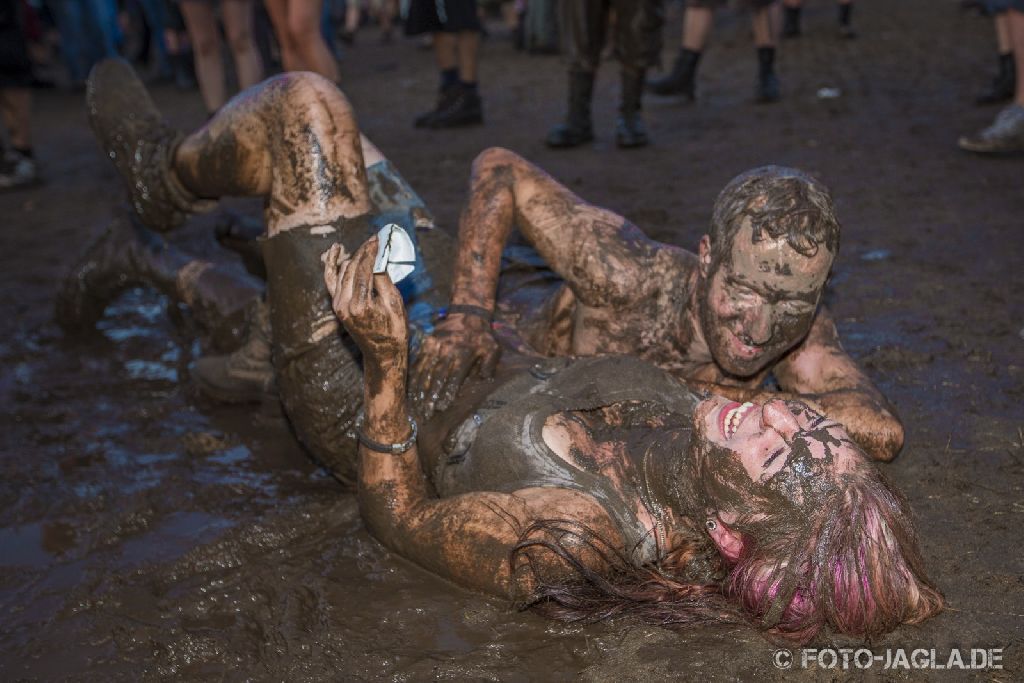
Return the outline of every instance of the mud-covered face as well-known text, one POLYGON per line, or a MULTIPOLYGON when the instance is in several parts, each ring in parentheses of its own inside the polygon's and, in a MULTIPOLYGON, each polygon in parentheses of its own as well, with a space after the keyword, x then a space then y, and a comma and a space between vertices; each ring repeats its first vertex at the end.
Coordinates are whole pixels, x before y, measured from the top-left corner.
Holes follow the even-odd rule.
MULTIPOLYGON (((847 471, 864 455, 850 438, 843 426, 797 401, 772 400, 760 405, 752 403, 739 403, 720 396, 713 396, 697 406, 694 435, 706 444, 719 447, 706 450, 714 456, 723 454, 740 464, 752 483, 778 488, 771 483, 786 470, 793 470, 794 477, 807 479, 823 474, 826 468, 835 475, 847 471)), ((726 463, 716 463, 711 456, 702 465, 712 468, 726 463)))
POLYGON ((853 471, 866 457, 852 441, 843 426, 797 401, 772 400, 762 405, 735 402, 720 396, 714 396, 699 404, 695 413, 693 436, 706 512, 717 523, 708 525, 710 535, 725 558, 734 562, 747 539, 731 525, 741 518, 749 522, 764 519, 767 513, 810 517, 838 484, 840 476, 853 471))
POLYGON ((823 246, 811 257, 804 256, 789 246, 784 237, 775 238, 765 235, 755 243, 749 220, 735 235, 730 254, 716 265, 712 263, 709 244, 705 238, 701 245, 700 320, 704 337, 716 363, 729 374, 742 377, 754 375, 798 343, 809 332, 834 256, 823 246))

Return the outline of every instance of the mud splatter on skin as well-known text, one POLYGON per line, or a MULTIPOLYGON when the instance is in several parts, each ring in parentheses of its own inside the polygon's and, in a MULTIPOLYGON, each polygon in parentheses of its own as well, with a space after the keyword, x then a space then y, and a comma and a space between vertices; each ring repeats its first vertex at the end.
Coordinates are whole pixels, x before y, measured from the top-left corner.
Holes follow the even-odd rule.
MULTIPOLYGON (((454 276, 452 301, 494 310, 503 248, 515 223, 565 285, 542 300, 518 299, 519 310, 501 305, 502 322, 515 328, 532 351, 550 355, 630 354, 647 360, 700 387, 743 402, 769 394, 761 385, 772 370, 786 396, 802 396, 849 426, 855 439, 879 459, 892 459, 902 443, 902 425, 867 377, 843 350, 826 311, 818 306, 839 242, 839 228, 826 187, 796 169, 765 167, 738 176, 722 191, 714 208, 711 235, 701 240, 700 256, 651 240, 621 216, 587 203, 511 151, 494 148, 481 153, 474 163, 469 199, 460 223, 460 249, 454 276)), ((466 321, 456 318, 438 325, 438 339, 425 345, 417 364, 433 371, 414 373, 413 385, 420 395, 431 395, 426 380, 452 394, 465 375, 444 370, 448 358, 464 369, 495 352, 496 340, 484 328, 468 334, 466 321)))
MULTIPOLYGON (((507 150, 491 149, 481 154, 474 163, 469 200, 460 220, 460 249, 455 270, 452 301, 494 309, 503 246, 515 224, 565 282, 567 287, 532 311, 513 312, 520 330, 528 330, 533 347, 547 353, 588 355, 622 353, 637 355, 667 368, 687 365, 690 340, 686 335, 694 328, 685 321, 685 304, 691 297, 698 263, 691 253, 652 241, 623 217, 584 202, 536 167, 507 150)), ((483 352, 470 341, 465 347, 447 343, 426 349, 416 364, 437 365, 442 358, 472 357, 483 352)), ((458 319, 438 325, 439 335, 446 327, 457 328, 465 324, 458 319)), ((420 377, 414 377, 414 386, 429 394, 420 377)))
POLYGON ((308 73, 291 73, 269 79, 256 96, 239 98, 226 105, 205 127, 182 143, 175 160, 175 171, 187 187, 204 196, 265 196, 265 219, 270 233, 300 225, 327 224, 341 217, 359 215, 369 209, 359 132, 350 105, 334 86, 321 77, 308 73))

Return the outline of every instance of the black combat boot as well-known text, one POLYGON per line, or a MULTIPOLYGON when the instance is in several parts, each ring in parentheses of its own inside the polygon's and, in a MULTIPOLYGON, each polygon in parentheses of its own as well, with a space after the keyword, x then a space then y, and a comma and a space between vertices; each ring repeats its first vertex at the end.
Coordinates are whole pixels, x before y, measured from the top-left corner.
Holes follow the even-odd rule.
POLYGON ((646 146, 649 142, 646 128, 641 115, 641 102, 644 85, 644 70, 638 72, 622 71, 622 89, 620 109, 620 114, 616 126, 616 145, 621 148, 633 148, 646 146))
POLYGON ((692 102, 695 98, 695 82, 697 67, 701 57, 701 52, 686 49, 682 49, 676 59, 670 72, 662 78, 650 81, 647 85, 650 92, 660 95, 682 95, 685 100, 692 102))
POLYGON ((425 126, 433 129, 459 127, 482 124, 483 120, 482 101, 479 95, 475 84, 458 83, 454 86, 449 100, 440 107, 425 126))
POLYGON ((760 47, 757 49, 759 66, 758 83, 754 99, 758 103, 774 103, 781 99, 779 81, 774 71, 775 47, 760 47))
POLYGON ((857 35, 852 26, 852 11, 853 7, 852 2, 838 5, 839 25, 840 36, 847 39, 854 39, 857 35))
POLYGON ((591 117, 591 104, 595 74, 587 71, 569 71, 569 99, 568 114, 566 122, 555 126, 549 131, 545 141, 548 146, 554 148, 569 148, 581 145, 594 140, 591 117))
POLYGON ((450 102, 454 99, 458 85, 456 82, 451 84, 444 85, 439 89, 437 103, 434 109, 423 113, 417 116, 414 121, 414 127, 419 128, 429 128, 439 113, 449 106, 450 102))
POLYGON ((1008 101, 1014 98, 1015 92, 1016 71, 1014 57, 1014 52, 999 54, 999 61, 998 70, 989 88, 979 94, 975 100, 976 104, 983 105, 994 104, 1008 101))

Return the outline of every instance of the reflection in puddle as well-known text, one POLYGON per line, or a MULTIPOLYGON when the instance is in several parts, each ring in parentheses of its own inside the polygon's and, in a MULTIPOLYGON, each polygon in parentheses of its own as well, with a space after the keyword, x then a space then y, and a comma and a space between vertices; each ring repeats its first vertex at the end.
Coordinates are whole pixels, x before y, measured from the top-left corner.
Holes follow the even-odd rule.
POLYGON ((129 376, 133 379, 137 379, 153 381, 163 381, 173 383, 178 382, 178 376, 177 369, 158 362, 136 359, 125 362, 125 368, 129 376))
POLYGON ((149 530, 142 536, 127 540, 122 546, 122 558, 130 564, 145 562, 166 561, 179 557, 197 545, 209 541, 233 525, 229 520, 202 512, 193 511, 172 513, 157 526, 149 530))
POLYGON ((62 522, 36 522, 28 524, 4 528, 0 528, 0 565, 29 566, 37 567, 51 564, 53 558, 62 556, 74 547, 76 538, 74 527, 62 522))

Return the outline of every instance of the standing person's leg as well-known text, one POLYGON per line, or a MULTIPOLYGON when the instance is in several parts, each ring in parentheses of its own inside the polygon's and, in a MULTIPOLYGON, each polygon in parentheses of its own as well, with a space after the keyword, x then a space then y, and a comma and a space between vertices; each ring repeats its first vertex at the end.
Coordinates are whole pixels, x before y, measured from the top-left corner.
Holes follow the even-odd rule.
POLYGON ((96 46, 102 51, 96 56, 97 60, 105 58, 116 57, 120 47, 123 43, 123 38, 117 16, 118 9, 116 0, 84 0, 91 5, 93 13, 98 23, 100 43, 96 46))
POLYGON ((88 71, 84 63, 83 27, 82 18, 83 8, 78 0, 52 0, 47 3, 53 16, 60 39, 60 49, 68 74, 71 85, 74 89, 83 85, 88 71))
POLYGON ((555 148, 572 148, 594 140, 591 111, 594 83, 605 41, 610 4, 604 0, 563 0, 560 4, 560 28, 562 32, 562 44, 569 62, 568 79, 568 109, 566 121, 551 128, 545 140, 547 146, 555 148))
POLYGON ((457 40, 455 34, 437 31, 433 34, 433 43, 432 47, 435 61, 440 76, 437 103, 434 109, 420 114, 414 121, 414 127, 431 127, 432 122, 454 97, 458 88, 459 76, 457 40))
POLYGON ((165 0, 139 0, 149 31, 150 38, 156 57, 156 75, 162 79, 169 79, 174 76, 174 72, 165 38, 165 29, 168 24, 168 19, 166 13, 165 0))
POLYGON ((974 135, 960 138, 959 145, 964 150, 980 153, 990 153, 995 154, 1024 152, 1024 0, 1010 0, 1007 19, 1010 44, 1014 54, 1016 73, 1015 95, 1013 102, 998 114, 993 124, 974 135))
POLYGON ((224 0, 221 4, 221 13, 227 42, 234 59, 239 87, 243 90, 261 81, 263 77, 263 64, 254 40, 254 9, 253 0, 224 0))
POLYGON ((445 128, 483 123, 482 106, 477 87, 477 74, 481 26, 476 9, 476 0, 411 0, 406 26, 406 34, 412 36, 428 33, 432 34, 435 59, 440 75, 440 87, 436 108, 416 117, 413 124, 419 128, 445 128))
MULTIPOLYGON (((483 122, 482 103, 478 88, 478 71, 482 26, 480 22, 476 0, 439 0, 438 7, 444 7, 444 14, 441 18, 443 33, 435 33, 435 42, 440 36, 443 42, 454 41, 455 68, 457 75, 456 84, 450 88, 450 95, 425 126, 432 128, 445 128, 479 124, 483 122)), ((451 68, 447 57, 443 62, 439 61, 438 66, 442 73, 451 68)))
POLYGON ((362 9, 359 0, 347 0, 345 10, 344 25, 340 35, 343 42, 350 46, 354 44, 356 35, 360 26, 362 14, 362 9))
POLYGON ((479 31, 466 30, 455 33, 458 71, 460 84, 465 87, 471 87, 475 89, 477 85, 481 35, 479 31))
POLYGON ((302 62, 288 28, 288 0, 264 0, 264 5, 271 22, 281 55, 282 68, 286 71, 298 71, 306 68, 302 62))
POLYGON ((620 113, 616 128, 616 142, 619 147, 630 148, 645 146, 650 141, 641 115, 643 90, 646 70, 657 61, 661 48, 664 0, 617 0, 613 6, 617 14, 616 29, 616 45, 621 67, 622 93, 620 103, 620 113))
POLYGON ((9 189, 30 185, 38 179, 36 165, 33 155, 31 126, 32 100, 31 88, 32 76, 31 62, 28 55, 20 8, 15 0, 0 0, 0 119, 6 129, 11 149, 0 149, 0 189, 9 189))
POLYGON ((31 130, 31 111, 32 100, 31 89, 26 87, 8 88, 0 86, 0 115, 7 130, 10 141, 10 149, 5 151, 0 162, 0 190, 9 189, 31 185, 38 181, 38 172, 32 145, 31 130))
POLYGON ((181 0, 180 7, 193 50, 196 77, 198 81, 201 95, 207 110, 212 115, 227 101, 225 78, 221 44, 215 16, 210 5, 204 0, 181 0))
POLYGON ((697 70, 702 53, 706 46, 713 23, 713 11, 710 3, 705 3, 698 0, 692 0, 686 4, 681 40, 681 49, 670 72, 664 77, 651 81, 648 86, 652 93, 663 95, 683 95, 684 99, 691 102, 695 99, 695 85, 697 70))
POLYGON ((990 86, 976 97, 975 102, 980 105, 994 104, 1011 100, 1014 96, 1016 84, 1016 69, 1010 33, 1008 14, 1005 10, 997 13, 994 18, 994 26, 997 45, 998 67, 997 72, 990 86))
POLYGON ((382 0, 379 7, 378 20, 381 32, 381 42, 386 43, 390 43, 392 39, 393 27, 394 22, 399 13, 399 4, 398 0, 382 0))
POLYGON ((339 81, 340 75, 337 63, 324 41, 320 26, 322 11, 322 0, 289 0, 287 7, 288 15, 288 29, 293 43, 305 68, 319 74, 334 83, 339 81))
POLYGON ((838 20, 840 35, 845 38, 852 39, 856 37, 856 33, 852 26, 852 20, 853 0, 838 0, 838 20))
POLYGON ((803 0, 783 0, 784 20, 781 34, 783 38, 792 38, 799 37, 801 33, 801 27, 800 23, 802 10, 802 4, 803 0))
POLYGON ((1019 107, 1024 107, 1024 0, 1013 0, 1012 7, 1007 14, 1008 30, 1011 48, 1014 56, 1015 72, 1015 104, 1019 107))
POLYGON ((178 4, 172 0, 163 0, 167 24, 165 28, 165 39, 174 73, 175 85, 180 90, 190 90, 197 87, 194 71, 194 62, 190 42, 178 4))
POLYGON ((752 26, 759 67, 755 99, 759 103, 768 103, 777 102, 780 98, 780 85, 774 69, 780 6, 778 0, 755 0, 756 7, 752 19, 752 26))

